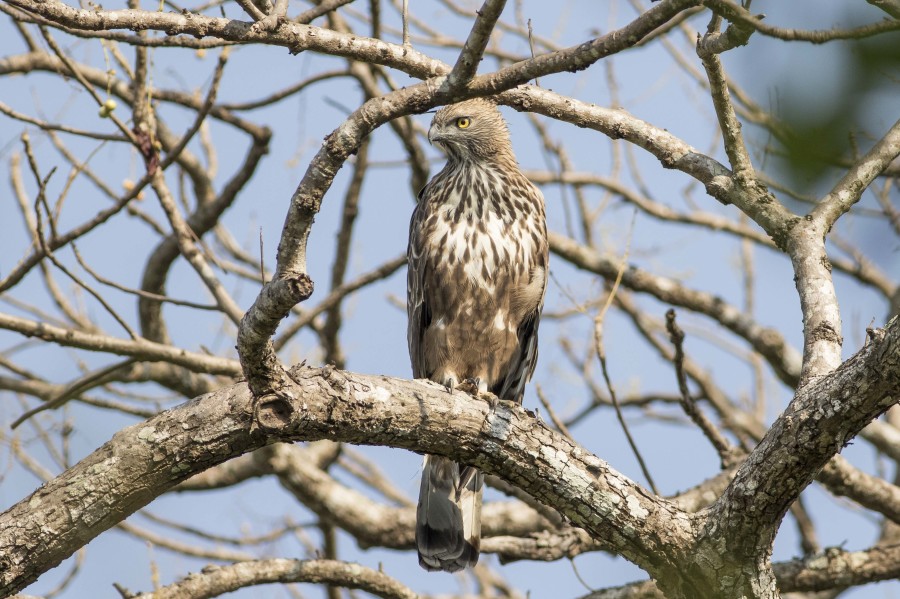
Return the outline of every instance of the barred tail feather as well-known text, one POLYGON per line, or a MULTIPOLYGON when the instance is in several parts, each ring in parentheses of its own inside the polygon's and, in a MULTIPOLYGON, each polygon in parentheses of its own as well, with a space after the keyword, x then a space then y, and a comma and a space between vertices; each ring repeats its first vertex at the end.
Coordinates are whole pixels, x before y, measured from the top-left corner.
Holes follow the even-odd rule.
POLYGON ((426 456, 424 464, 417 512, 416 539, 420 565, 427 570, 453 572, 476 564, 479 556, 481 525, 480 517, 483 491, 483 475, 476 469, 469 467, 461 467, 457 463, 439 456, 426 456))

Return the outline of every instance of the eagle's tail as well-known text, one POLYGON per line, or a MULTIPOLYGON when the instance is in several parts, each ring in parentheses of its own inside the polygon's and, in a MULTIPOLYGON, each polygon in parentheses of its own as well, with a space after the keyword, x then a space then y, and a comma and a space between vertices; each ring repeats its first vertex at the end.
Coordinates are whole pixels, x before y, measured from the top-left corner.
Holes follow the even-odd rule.
POLYGON ((437 456, 427 455, 424 462, 419 501, 417 509, 416 540, 420 565, 427 570, 454 572, 476 564, 479 557, 481 522, 480 516, 483 490, 483 474, 476 469, 468 466, 462 466, 451 460, 437 456))

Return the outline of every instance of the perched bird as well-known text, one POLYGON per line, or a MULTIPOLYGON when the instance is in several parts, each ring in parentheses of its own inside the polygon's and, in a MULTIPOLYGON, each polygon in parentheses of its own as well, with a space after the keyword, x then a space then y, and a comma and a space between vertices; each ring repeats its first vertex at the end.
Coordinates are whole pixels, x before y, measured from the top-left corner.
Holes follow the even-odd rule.
MULTIPOLYGON (((408 250, 408 341, 414 377, 431 379, 451 389, 464 382, 481 392, 489 391, 503 400, 522 402, 524 386, 534 371, 538 353, 538 328, 547 279, 548 247, 543 196, 520 170, 511 146, 508 128, 495 104, 485 99, 473 99, 444 107, 435 114, 428 134, 429 140, 447 151, 447 165, 421 190, 411 221, 408 250)), ((416 538, 420 566, 428 570, 453 572, 475 564, 479 558, 483 473, 443 457, 425 456, 417 513, 416 538)))

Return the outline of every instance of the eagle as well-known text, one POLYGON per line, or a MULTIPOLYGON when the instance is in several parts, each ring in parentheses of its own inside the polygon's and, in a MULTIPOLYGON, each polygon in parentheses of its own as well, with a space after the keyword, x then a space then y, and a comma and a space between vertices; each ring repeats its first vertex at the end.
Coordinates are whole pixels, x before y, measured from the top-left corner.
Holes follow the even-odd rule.
MULTIPOLYGON (((548 275, 548 244, 543 195, 520 170, 511 145, 508 127, 494 101, 478 98, 446 106, 436 112, 428 133, 429 141, 447 152, 447 165, 419 192, 409 229, 407 298, 409 350, 414 378, 427 378, 451 389, 462 383, 479 393, 490 392, 500 399, 521 403, 525 385, 533 373, 538 358, 538 330, 548 275)), ((425 456, 417 511, 416 542, 420 565, 427 570, 454 572, 476 564, 479 557, 483 474, 477 469, 440 456, 425 456)))

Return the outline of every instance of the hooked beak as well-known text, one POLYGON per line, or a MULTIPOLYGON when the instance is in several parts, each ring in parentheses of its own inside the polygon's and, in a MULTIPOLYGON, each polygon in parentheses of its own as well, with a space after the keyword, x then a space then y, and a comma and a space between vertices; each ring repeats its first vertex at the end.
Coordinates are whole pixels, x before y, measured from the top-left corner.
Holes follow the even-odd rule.
POLYGON ((439 144, 446 138, 438 132, 433 124, 432 124, 428 132, 428 139, 430 143, 435 144, 439 144))

